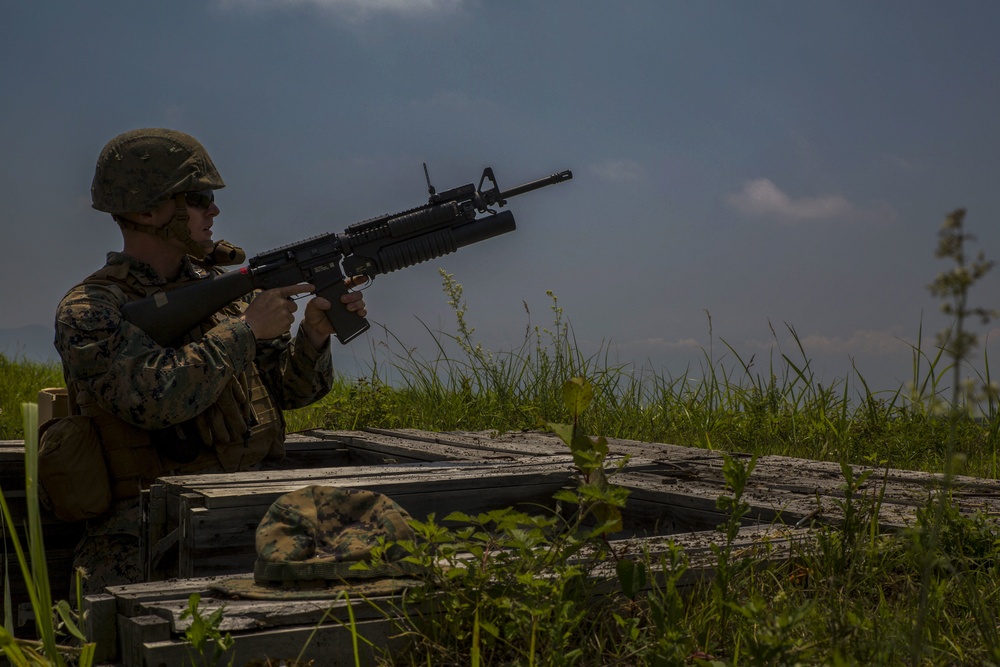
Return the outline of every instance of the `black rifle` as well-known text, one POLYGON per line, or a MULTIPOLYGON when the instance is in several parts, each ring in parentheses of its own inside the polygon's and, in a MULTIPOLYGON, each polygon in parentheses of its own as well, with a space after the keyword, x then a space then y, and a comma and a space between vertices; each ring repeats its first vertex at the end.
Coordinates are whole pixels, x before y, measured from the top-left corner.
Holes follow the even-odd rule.
POLYGON ((315 294, 329 300, 333 306, 326 313, 341 343, 345 344, 369 328, 368 321, 347 310, 339 298, 349 290, 344 278, 363 275, 369 278, 400 269, 454 252, 459 248, 515 230, 515 222, 511 211, 496 211, 492 207, 504 207, 508 198, 571 179, 573 174, 568 170, 501 192, 490 167, 485 168, 477 188, 471 183, 440 193, 435 192, 424 164, 430 198, 426 205, 398 213, 374 218, 351 225, 344 232, 319 235, 257 255, 244 267, 126 304, 122 310, 124 319, 136 325, 162 346, 168 346, 227 304, 255 290, 264 290, 303 283, 314 284, 315 294))

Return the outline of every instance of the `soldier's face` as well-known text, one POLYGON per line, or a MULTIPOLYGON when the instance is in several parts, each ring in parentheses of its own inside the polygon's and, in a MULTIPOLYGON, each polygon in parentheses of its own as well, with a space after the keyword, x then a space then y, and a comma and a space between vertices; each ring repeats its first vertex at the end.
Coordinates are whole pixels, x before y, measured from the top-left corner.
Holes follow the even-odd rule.
POLYGON ((220 210, 213 200, 206 206, 194 206, 189 203, 185 204, 189 218, 188 225, 189 231, 193 240, 209 250, 214 246, 214 242, 212 238, 212 228, 215 216, 219 214, 220 210))

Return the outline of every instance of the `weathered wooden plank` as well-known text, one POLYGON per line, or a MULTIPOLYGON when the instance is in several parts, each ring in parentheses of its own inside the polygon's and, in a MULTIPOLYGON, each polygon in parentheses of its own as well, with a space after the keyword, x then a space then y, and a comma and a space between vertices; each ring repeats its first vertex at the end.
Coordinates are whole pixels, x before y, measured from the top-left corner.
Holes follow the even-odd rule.
MULTIPOLYGON (((838 493, 845 482, 839 463, 816 461, 771 455, 758 458, 751 479, 751 483, 772 485, 777 488, 808 494, 819 492, 824 493, 838 493)), ((940 485, 943 476, 938 474, 858 465, 851 467, 855 480, 867 473, 869 478, 860 487, 861 491, 885 487, 889 497, 905 496, 923 503, 928 492, 940 485)), ((724 484, 721 468, 722 460, 720 456, 693 460, 672 462, 678 467, 676 477, 688 476, 713 480, 724 484)), ((955 476, 951 481, 957 495, 971 497, 975 496, 992 497, 1000 494, 1000 481, 962 476, 955 476)))
MULTIPOLYGON (((364 453, 375 454, 401 462, 412 461, 429 461, 503 459, 528 455, 532 455, 531 448, 525 451, 507 448, 490 448, 448 439, 442 434, 411 430, 398 430, 388 431, 377 429, 367 429, 363 431, 308 431, 309 436, 342 438, 354 458, 364 453)), ((544 448, 539 453, 545 455, 550 453, 548 448, 544 448)))
MULTIPOLYGON (((715 507, 719 495, 732 494, 719 482, 687 479, 665 484, 654 475, 639 473, 621 473, 612 480, 630 491, 626 515, 643 515, 647 519, 659 519, 664 523, 675 527, 716 525, 726 520, 726 515, 715 507)), ((829 490, 824 494, 802 494, 749 483, 741 499, 750 506, 745 520, 767 523, 795 524, 808 516, 816 517, 821 523, 839 523, 844 514, 836 502, 844 496, 838 496, 829 490)), ((883 529, 895 529, 911 523, 914 515, 913 505, 884 502, 880 507, 879 522, 883 529)))
POLYGON ((431 433, 414 429, 403 429, 387 430, 368 428, 356 439, 364 444, 380 442, 379 437, 404 438, 411 448, 418 443, 427 443, 455 448, 463 451, 463 458, 472 459, 495 458, 502 455, 516 457, 558 455, 568 453, 568 447, 554 435, 541 433, 521 434, 519 438, 510 435, 457 432, 431 433))
MULTIPOLYGON (((205 617, 223 608, 223 613, 219 628, 221 632, 245 632, 300 625, 315 625, 321 622, 349 622, 352 615, 356 621, 384 618, 387 612, 379 607, 388 604, 397 599, 399 595, 365 596, 348 594, 341 596, 332 594, 326 598, 315 600, 247 600, 222 596, 217 593, 199 600, 199 611, 205 617)), ((177 598, 144 605, 144 611, 168 621, 172 634, 181 635, 192 625, 192 618, 181 618, 188 607, 188 600, 177 598)))
POLYGON ((324 447, 335 447, 347 454, 347 460, 341 463, 321 465, 317 467, 329 467, 333 465, 351 465, 382 464, 437 460, 446 460, 467 458, 459 451, 449 452, 436 447, 412 448, 413 441, 389 431, 387 436, 374 435, 370 436, 364 431, 354 431, 314 429, 290 435, 286 440, 286 456, 295 456, 298 450, 315 450, 324 447))
MULTIPOLYGON (((312 660, 316 666, 331 667, 353 667, 357 664, 374 666, 376 655, 374 648, 391 650, 403 646, 404 638, 393 634, 394 626, 390 621, 382 619, 359 622, 352 628, 345 625, 324 625, 318 628, 308 626, 257 632, 250 634, 234 636, 235 642, 231 653, 237 665, 245 664, 254 658, 270 658, 274 664, 301 656, 304 661, 312 660), (356 662, 352 633, 358 634, 358 654, 356 662)), ((174 667, 183 663, 189 656, 187 646, 177 639, 163 642, 152 642, 141 645, 143 661, 134 665, 126 663, 124 667, 174 667)))
POLYGON ((159 601, 179 599, 187 600, 194 592, 205 598, 212 596, 210 585, 219 579, 215 577, 207 578, 173 579, 107 587, 106 593, 114 597, 116 604, 116 613, 128 617, 148 614, 147 607, 159 601))
MULTIPOLYGON (((871 480, 880 480, 885 476, 891 481, 897 481, 905 483, 912 483, 932 487, 940 483, 944 479, 942 474, 892 468, 855 465, 851 465, 855 477, 864 472, 872 472, 871 480)), ((817 471, 825 471, 834 477, 842 479, 839 463, 826 461, 817 461, 774 455, 770 455, 765 458, 776 463, 783 463, 789 468, 797 470, 803 463, 808 464, 809 469, 817 471)), ((959 475, 955 475, 952 479, 952 486, 985 492, 991 491, 995 492, 1000 491, 1000 480, 959 475)))
POLYGON ((102 594, 85 597, 83 601, 83 621, 81 629, 89 640, 97 644, 94 658, 95 664, 117 659, 118 640, 117 625, 116 601, 113 595, 102 594))
POLYGON ((352 488, 388 488, 405 491, 412 486, 450 482, 466 484, 466 488, 491 488, 506 479, 535 478, 546 484, 554 476, 569 477, 572 473, 571 459, 567 456, 564 460, 538 459, 506 465, 489 462, 479 465, 459 463, 430 466, 414 465, 296 471, 292 474, 258 473, 242 473, 240 480, 227 480, 219 485, 210 479, 196 480, 182 487, 185 491, 201 494, 206 507, 215 508, 239 505, 259 494, 285 493, 313 484, 327 484, 352 488))
MULTIPOLYGON (((523 452, 535 451, 539 454, 547 453, 552 455, 565 454, 568 448, 557 436, 551 433, 534 431, 526 432, 510 432, 506 433, 457 431, 435 434, 436 441, 470 446, 475 445, 488 450, 492 447, 507 448, 523 452)), ((657 443, 652 443, 616 438, 608 438, 610 453, 617 455, 625 455, 653 460, 722 459, 722 453, 701 448, 657 443)), ((410 437, 416 437, 423 432, 406 430, 394 431, 390 433, 403 433, 410 437)))
POLYGON ((541 466, 570 461, 568 456, 555 461, 550 458, 531 458, 510 462, 482 461, 448 461, 306 469, 253 471, 223 474, 208 474, 165 477, 157 481, 165 487, 167 494, 175 494, 184 491, 196 491, 202 488, 221 489, 234 489, 240 492, 245 489, 251 489, 263 482, 307 485, 319 480, 335 480, 339 478, 382 477, 390 476, 397 477, 432 474, 439 472, 470 470, 493 470, 501 468, 515 469, 519 466, 541 466))
POLYGON ((118 620, 118 633, 121 640, 119 654, 125 666, 143 667, 145 658, 144 651, 144 645, 153 642, 170 641, 170 635, 169 622, 156 615, 127 617, 119 615, 118 620))
POLYGON ((179 499, 178 540, 179 544, 178 555, 178 575, 182 577, 194 577, 193 555, 195 539, 195 529, 190 523, 192 513, 204 507, 204 498, 198 493, 181 493, 179 499))
POLYGON ((498 451, 471 451, 465 447, 443 442, 436 442, 434 438, 413 438, 401 433, 391 432, 365 431, 356 433, 351 437, 349 446, 353 456, 360 459, 363 453, 382 456, 384 460, 395 461, 399 463, 417 461, 449 461, 495 459, 503 460, 522 455, 517 453, 498 451))

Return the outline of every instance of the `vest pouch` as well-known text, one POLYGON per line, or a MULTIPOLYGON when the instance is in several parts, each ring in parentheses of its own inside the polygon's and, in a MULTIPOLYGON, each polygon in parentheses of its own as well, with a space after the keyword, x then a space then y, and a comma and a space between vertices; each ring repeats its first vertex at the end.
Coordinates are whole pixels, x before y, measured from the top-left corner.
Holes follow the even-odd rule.
POLYGON ((46 428, 41 437, 39 449, 39 481, 57 518, 64 521, 78 521, 96 517, 104 513, 110 505, 112 498, 110 481, 99 435, 91 417, 74 415, 56 421, 46 428))

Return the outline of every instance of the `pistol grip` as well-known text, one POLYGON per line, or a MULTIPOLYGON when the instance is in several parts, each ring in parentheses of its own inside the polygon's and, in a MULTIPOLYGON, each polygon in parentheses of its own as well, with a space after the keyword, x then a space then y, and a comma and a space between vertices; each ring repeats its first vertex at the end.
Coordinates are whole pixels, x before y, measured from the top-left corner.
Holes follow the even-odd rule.
POLYGON ((348 310, 346 305, 340 301, 341 297, 349 291, 346 283, 342 280, 338 280, 330 285, 316 291, 315 294, 328 300, 331 304, 331 308, 326 311, 326 316, 335 330, 335 336, 342 344, 346 344, 370 328, 369 322, 355 313, 348 310))

